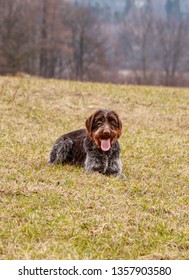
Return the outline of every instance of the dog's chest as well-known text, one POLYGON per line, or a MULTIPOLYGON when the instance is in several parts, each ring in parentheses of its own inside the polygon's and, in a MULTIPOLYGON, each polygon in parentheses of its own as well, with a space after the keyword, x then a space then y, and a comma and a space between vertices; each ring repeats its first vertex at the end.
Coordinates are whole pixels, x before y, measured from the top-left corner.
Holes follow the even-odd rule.
POLYGON ((86 158, 84 164, 85 170, 88 171, 97 171, 100 173, 106 174, 110 172, 110 170, 113 170, 117 168, 117 161, 119 157, 119 147, 117 141, 108 152, 104 152, 96 148, 96 147, 92 141, 88 141, 88 139, 86 139, 86 141, 84 143, 84 147, 86 154, 86 158))
POLYGON ((109 157, 106 155, 105 154, 104 161, 104 165, 103 163, 104 167, 104 172, 105 174, 107 170, 109 165, 109 157))

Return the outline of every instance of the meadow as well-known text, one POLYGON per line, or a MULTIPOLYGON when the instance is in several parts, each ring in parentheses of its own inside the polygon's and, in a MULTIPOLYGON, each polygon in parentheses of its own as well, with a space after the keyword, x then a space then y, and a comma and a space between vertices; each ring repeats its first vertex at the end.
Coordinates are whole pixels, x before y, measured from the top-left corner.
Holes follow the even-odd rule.
POLYGON ((146 87, 91 83, 42 79, 36 78, 0 77, 0 259, 158 259, 189 259, 189 90, 180 88, 146 87), (84 127, 85 119, 98 108, 108 108, 116 110, 123 122, 123 132, 120 140, 123 171, 127 179, 125 180, 93 173, 86 173, 82 168, 68 165, 47 166, 47 160, 49 152, 55 140, 64 133, 84 127))

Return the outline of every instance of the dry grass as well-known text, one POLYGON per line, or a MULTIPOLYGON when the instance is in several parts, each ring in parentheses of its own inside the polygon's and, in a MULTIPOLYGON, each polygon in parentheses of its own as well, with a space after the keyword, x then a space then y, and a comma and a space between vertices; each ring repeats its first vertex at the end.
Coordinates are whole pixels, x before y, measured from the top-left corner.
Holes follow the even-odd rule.
POLYGON ((1 174, 0 187, 0 259, 189 259, 189 106, 189 93, 187 89, 144 87, 116 86, 109 84, 98 84, 28 78, 0 78, 0 170, 1 174), (103 107, 114 108, 120 115, 124 125, 123 135, 120 140, 124 172, 128 179, 127 181, 95 174, 86 174, 83 169, 72 166, 63 166, 47 167, 46 160, 50 149, 55 140, 63 133, 83 127, 86 117, 95 110, 103 107))

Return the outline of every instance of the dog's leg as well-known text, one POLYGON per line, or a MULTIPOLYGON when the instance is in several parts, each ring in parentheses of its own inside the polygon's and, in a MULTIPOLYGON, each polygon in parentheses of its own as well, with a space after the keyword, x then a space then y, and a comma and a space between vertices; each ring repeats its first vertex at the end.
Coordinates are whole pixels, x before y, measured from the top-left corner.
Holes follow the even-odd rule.
POLYGON ((54 145, 50 153, 49 159, 48 162, 50 164, 55 164, 62 163, 66 162, 68 155, 72 148, 73 144, 72 140, 69 138, 61 139, 56 143, 54 145))
POLYGON ((122 163, 119 157, 118 157, 111 159, 109 162, 108 167, 106 171, 106 175, 112 175, 118 177, 122 177, 122 163))
POLYGON ((84 163, 84 167, 85 171, 90 172, 95 172, 104 173, 104 168, 103 163, 102 156, 98 151, 95 144, 94 143, 91 139, 87 138, 86 138, 84 142, 84 149, 86 154, 86 158, 84 163))
POLYGON ((90 172, 96 172, 103 173, 104 169, 103 171, 104 168, 103 168, 101 163, 99 159, 94 156, 89 156, 87 153, 86 159, 84 165, 85 171, 90 172))

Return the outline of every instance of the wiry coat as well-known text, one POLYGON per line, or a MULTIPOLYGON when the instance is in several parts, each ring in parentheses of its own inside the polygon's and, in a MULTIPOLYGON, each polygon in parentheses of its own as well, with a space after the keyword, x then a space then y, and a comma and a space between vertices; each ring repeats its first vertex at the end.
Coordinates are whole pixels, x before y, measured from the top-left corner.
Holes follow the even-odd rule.
POLYGON ((63 163, 61 164, 68 163, 78 165, 84 167, 85 171, 91 172, 95 171, 104 174, 108 175, 121 176, 122 170, 122 164, 120 158, 120 147, 117 139, 121 136, 122 124, 118 116, 114 111, 104 110, 99 110, 89 117, 86 121, 86 129, 82 129, 71 132, 67 134, 62 135, 55 143, 50 153, 49 159, 49 163, 54 164, 63 163))

